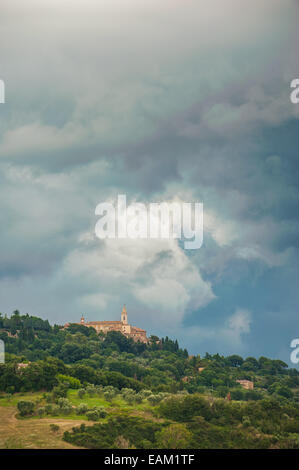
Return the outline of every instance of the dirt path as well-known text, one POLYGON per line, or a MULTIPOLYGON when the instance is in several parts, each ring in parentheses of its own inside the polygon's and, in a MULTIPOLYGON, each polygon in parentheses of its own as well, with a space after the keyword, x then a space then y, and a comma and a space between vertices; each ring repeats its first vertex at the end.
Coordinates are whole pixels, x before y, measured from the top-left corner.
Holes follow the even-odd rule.
POLYGON ((43 449, 41 448, 54 449, 70 449, 75 447, 63 441, 62 438, 64 431, 69 430, 74 426, 78 426, 86 421, 57 418, 28 419, 22 420, 16 418, 16 407, 0 407, 0 448, 30 448, 43 449), (50 426, 51 423, 56 424, 60 427, 58 432, 51 431, 50 426))

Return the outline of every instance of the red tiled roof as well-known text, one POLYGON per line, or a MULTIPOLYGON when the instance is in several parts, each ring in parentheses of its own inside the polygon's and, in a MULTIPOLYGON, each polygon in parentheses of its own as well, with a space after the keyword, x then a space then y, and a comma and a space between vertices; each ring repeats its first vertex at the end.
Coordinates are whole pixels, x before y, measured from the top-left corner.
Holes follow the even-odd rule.
POLYGON ((91 321, 86 323, 88 325, 94 325, 107 324, 105 325, 110 324, 122 324, 122 322, 120 321, 91 321))
POLYGON ((137 332, 146 332, 146 330, 136 327, 132 326, 132 330, 133 330, 137 332))

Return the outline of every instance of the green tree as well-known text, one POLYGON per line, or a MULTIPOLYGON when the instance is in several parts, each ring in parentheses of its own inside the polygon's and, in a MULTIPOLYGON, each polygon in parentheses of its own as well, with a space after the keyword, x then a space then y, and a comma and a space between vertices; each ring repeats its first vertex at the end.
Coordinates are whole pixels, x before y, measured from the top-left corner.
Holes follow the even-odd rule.
POLYGON ((238 367, 242 365, 243 363, 244 362, 242 357, 238 355, 231 355, 226 358, 227 363, 233 367, 238 367))
POLYGON ((177 423, 166 427, 162 430, 155 434, 156 439, 157 447, 161 449, 183 449, 190 448, 191 444, 192 434, 186 427, 185 425, 177 423))
POLYGON ((17 403, 17 407, 20 414, 20 416, 24 417, 25 416, 32 415, 35 407, 35 403, 31 401, 28 401, 22 400, 17 403))

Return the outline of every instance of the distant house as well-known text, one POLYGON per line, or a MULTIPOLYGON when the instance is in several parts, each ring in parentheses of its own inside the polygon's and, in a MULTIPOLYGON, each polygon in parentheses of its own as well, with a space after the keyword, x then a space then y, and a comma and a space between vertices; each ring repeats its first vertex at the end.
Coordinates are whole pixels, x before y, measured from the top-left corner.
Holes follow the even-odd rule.
POLYGON ((190 382, 190 379, 191 381, 193 377, 191 376, 186 376, 182 378, 182 381, 186 383, 190 382))
POLYGON ((18 332, 15 334, 14 335, 9 331, 5 329, 1 329, 0 331, 2 334, 2 332, 7 334, 8 337, 12 337, 14 338, 18 337, 18 332))
POLYGON ((29 363, 18 363, 17 366, 17 370, 23 369, 29 366, 29 363))
POLYGON ((244 389, 250 390, 254 389, 254 383, 252 381, 248 380, 236 380, 236 382, 240 384, 244 389))

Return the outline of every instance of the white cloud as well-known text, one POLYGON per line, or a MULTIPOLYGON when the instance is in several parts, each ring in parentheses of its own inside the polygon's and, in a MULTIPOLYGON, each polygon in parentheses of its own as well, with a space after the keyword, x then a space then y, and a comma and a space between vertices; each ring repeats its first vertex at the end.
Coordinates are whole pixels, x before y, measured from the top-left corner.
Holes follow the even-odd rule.
MULTIPOLYGON (((211 302, 215 295, 204 275, 210 269, 222 274, 223 267, 236 259, 245 261, 260 260, 268 267, 281 266, 289 260, 292 251, 278 248, 280 239, 293 239, 298 228, 297 224, 259 213, 260 206, 270 213, 280 197, 285 184, 267 180, 261 163, 254 159, 257 137, 247 134, 264 125, 275 126, 298 115, 299 109, 289 102, 289 81, 298 70, 297 35, 297 5, 291 0, 255 0, 248 2, 233 0, 202 2, 198 0, 91 0, 70 2, 1 0, 1 42, 0 61, 7 89, 6 104, 1 108, 0 135, 1 179, 0 208, 2 228, 0 266, 6 278, 0 282, 1 309, 11 310, 15 307, 42 314, 52 319, 75 320, 82 311, 95 318, 115 318, 124 300, 137 324, 155 331, 155 325, 161 325, 161 330, 178 332, 187 312, 196 311, 211 302), (205 236, 207 243, 196 256, 187 257, 176 242, 97 241, 93 236, 94 208, 98 202, 115 197, 120 187, 143 203, 143 193, 157 200, 183 200, 204 202, 205 236)), ((196 341, 206 338, 239 347, 250 330, 250 312, 237 311, 219 328, 181 328, 196 341)), ((283 156, 267 158, 266 170, 277 176, 283 171, 283 156)), ((290 183, 290 193, 295 191, 290 183)))
MULTIPOLYGON (((186 308, 190 305, 194 308, 199 308, 207 304, 215 297, 210 284, 204 281, 199 272, 174 240, 117 240, 95 241, 92 247, 74 250, 69 254, 64 263, 63 273, 67 276, 87 284, 92 291, 90 299, 94 299, 96 295, 106 294, 111 297, 120 298, 133 298, 144 310, 145 314, 140 313, 146 323, 149 310, 150 312, 151 323, 169 324, 171 328, 177 328, 183 319, 186 308)), ((80 299, 83 304, 86 297, 80 299)))
MULTIPOLYGON (((7 103, 13 102, 13 107, 0 126, 0 133, 3 137, 1 155, 14 155, 18 152, 71 148, 75 144, 86 140, 110 147, 118 147, 154 133, 160 120, 222 90, 231 82, 244 81, 254 66, 259 71, 271 57, 269 50, 277 47, 281 56, 290 43, 283 36, 285 28, 292 28, 296 12, 292 0, 257 0, 241 4, 238 0, 224 0, 220 6, 218 0, 208 2, 169 0, 145 0, 77 1, 70 10, 68 3, 43 2, 29 1, 23 5, 17 0, 2 0, 0 21, 3 38, 0 57, 7 85, 7 103), (48 114, 53 114, 53 97, 55 112, 51 120, 59 120, 66 99, 72 105, 66 115, 67 123, 51 125, 47 124, 48 114), (262 51, 254 56, 249 52, 255 47, 262 51), (250 53, 248 61, 242 56, 250 53)), ((262 92, 255 94, 251 91, 242 105, 220 102, 205 113, 203 121, 216 131, 231 129, 235 132, 257 118, 272 122, 293 114, 297 108, 283 106, 280 97, 273 101, 262 92), (220 116, 219 106, 226 116, 220 116)))
POLYGON ((238 236, 238 227, 236 223, 231 220, 225 220, 223 216, 221 217, 217 214, 216 216, 216 210, 213 211, 208 209, 204 213, 204 229, 206 233, 210 234, 215 241, 220 247, 223 246, 232 245, 238 236))
POLYGON ((250 332, 251 319, 251 314, 250 312, 246 310, 238 309, 228 320, 228 324, 229 328, 232 332, 234 334, 238 337, 241 337, 242 334, 245 334, 250 332))
POLYGON ((184 327, 184 342, 192 347, 193 350, 201 350, 203 343, 210 344, 211 351, 222 353, 227 350, 231 354, 236 353, 241 354, 246 347, 246 336, 250 334, 252 321, 252 316, 251 312, 245 309, 237 309, 232 315, 223 320, 223 324, 211 327, 212 326, 201 326, 197 324, 190 327, 184 327))
POLYGON ((67 124, 64 128, 59 128, 52 126, 45 126, 38 122, 34 122, 9 130, 3 135, 2 142, 0 145, 0 156, 10 157, 19 154, 36 153, 39 152, 39 158, 42 152, 48 152, 60 150, 74 146, 82 141, 83 137, 86 137, 86 130, 82 129, 79 125, 75 125, 71 122, 67 124))

